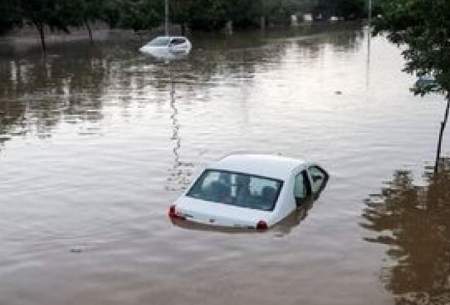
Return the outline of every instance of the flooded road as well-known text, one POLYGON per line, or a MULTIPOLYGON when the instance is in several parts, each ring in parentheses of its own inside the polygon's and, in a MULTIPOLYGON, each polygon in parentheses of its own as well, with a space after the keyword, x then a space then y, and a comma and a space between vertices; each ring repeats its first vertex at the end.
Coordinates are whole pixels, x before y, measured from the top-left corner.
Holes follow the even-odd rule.
MULTIPOLYGON (((398 204, 387 195, 377 195, 396 170, 405 171, 424 189, 417 189, 419 198, 431 184, 449 190, 448 183, 435 184, 422 177, 426 160, 433 160, 438 129, 444 105, 440 96, 414 97, 408 90, 416 79, 401 72, 403 62, 399 50, 380 37, 368 42, 364 29, 357 25, 337 25, 332 28, 316 27, 289 32, 249 32, 231 36, 207 35, 192 38, 194 49, 188 59, 169 64, 157 62, 137 52, 140 43, 113 39, 90 45, 86 41, 52 45, 48 58, 43 59, 38 50, 17 51, 8 42, 0 42, 0 305, 119 304, 409 304, 418 304, 415 294, 426 292, 430 297, 434 277, 440 284, 437 289, 448 289, 448 216, 435 221, 445 238, 436 237, 436 247, 428 248, 427 239, 434 231, 424 232, 416 241, 414 224, 422 218, 402 219, 401 235, 391 242, 378 241, 378 234, 396 234, 397 228, 383 221, 385 211, 375 203, 398 204), (202 167, 226 154, 237 151, 275 153, 317 161, 330 172, 331 178, 322 196, 310 209, 302 210, 272 230, 262 234, 248 233, 234 234, 172 224, 166 215, 168 207, 202 167), (419 269, 414 280, 403 272, 419 269), (408 253, 413 261, 404 262, 400 259, 408 253), (443 270, 439 277, 429 268, 443 270), (432 258, 443 262, 432 265, 432 258)), ((444 154, 449 152, 449 140, 443 144, 444 154)))

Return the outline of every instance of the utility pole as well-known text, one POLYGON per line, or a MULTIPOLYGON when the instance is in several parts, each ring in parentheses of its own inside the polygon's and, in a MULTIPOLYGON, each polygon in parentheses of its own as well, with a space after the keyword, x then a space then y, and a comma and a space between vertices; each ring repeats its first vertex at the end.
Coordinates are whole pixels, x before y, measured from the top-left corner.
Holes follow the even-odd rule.
POLYGON ((372 33, 371 35, 372 27, 372 8, 373 4, 372 1, 374 0, 368 0, 368 16, 367 37, 367 51, 366 72, 366 89, 369 89, 370 81, 370 71, 371 51, 371 39, 372 33))
POLYGON ((169 36, 169 0, 165 0, 165 36, 169 36))

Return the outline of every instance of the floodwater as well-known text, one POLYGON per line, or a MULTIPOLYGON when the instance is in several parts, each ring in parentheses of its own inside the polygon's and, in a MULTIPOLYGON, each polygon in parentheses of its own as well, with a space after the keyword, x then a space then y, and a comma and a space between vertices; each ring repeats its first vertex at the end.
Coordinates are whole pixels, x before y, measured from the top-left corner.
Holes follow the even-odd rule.
POLYGON ((367 241, 388 246, 386 253, 389 258, 387 263, 382 272, 382 279, 386 288, 394 294, 396 304, 427 304, 446 305, 450 303, 450 159, 446 158, 442 169, 439 175, 433 175, 429 167, 425 169, 424 176, 426 183, 421 185, 415 183, 411 171, 407 170, 396 170, 391 180, 387 181, 379 193, 370 195, 366 200, 367 206, 363 215, 366 220, 362 226, 373 232, 372 236, 366 238, 367 241))
MULTIPOLYGON (((444 107, 442 96, 414 97, 409 91, 415 78, 400 72, 403 64, 399 49, 380 37, 369 40, 362 26, 345 24, 286 31, 240 33, 230 36, 207 34, 192 37, 194 48, 188 59, 170 63, 158 62, 137 52, 139 41, 110 38, 90 46, 88 42, 53 43, 46 59, 42 58, 38 49, 23 50, 7 41, 0 41, 0 305, 122 304, 325 304, 449 304, 445 299, 450 289, 449 252, 449 208, 449 175, 427 179, 422 173, 434 156, 438 130, 444 107), (174 226, 166 215, 168 207, 202 167, 226 154, 238 151, 272 153, 318 161, 332 176, 320 199, 266 233, 224 232, 183 224, 174 226)), ((449 141, 444 142, 444 153, 449 153, 449 141)))

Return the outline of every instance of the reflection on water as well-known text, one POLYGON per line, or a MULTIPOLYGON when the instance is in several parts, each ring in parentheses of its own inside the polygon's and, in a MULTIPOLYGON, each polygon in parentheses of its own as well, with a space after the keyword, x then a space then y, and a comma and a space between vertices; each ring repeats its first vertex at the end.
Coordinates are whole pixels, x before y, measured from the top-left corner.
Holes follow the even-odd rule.
MULTIPOLYGON (((122 107, 129 107, 129 102, 134 99, 133 94, 144 95, 148 84, 146 80, 150 80, 155 89, 163 89, 169 77, 166 64, 153 62, 146 56, 136 54, 135 46, 128 44, 119 45, 116 41, 113 45, 103 42, 87 49, 76 45, 61 49, 57 48, 54 52, 63 54, 51 54, 45 58, 22 55, 0 58, 0 134, 3 142, 12 136, 32 133, 40 137, 50 137, 54 126, 63 121, 67 123, 93 123, 80 128, 80 134, 94 134, 100 132, 97 122, 103 118, 103 104, 118 104, 122 107)), ((209 87, 221 85, 217 79, 219 75, 251 81, 257 69, 268 70, 279 64, 287 52, 299 52, 299 56, 317 58, 323 50, 322 44, 328 43, 338 52, 344 51, 358 47, 363 36, 363 30, 357 30, 342 32, 335 36, 323 34, 323 30, 315 27, 304 29, 300 32, 314 38, 314 42, 294 35, 291 39, 266 44, 268 39, 279 34, 269 33, 268 37, 248 36, 234 38, 223 43, 229 52, 217 51, 217 41, 199 40, 197 53, 188 60, 172 63, 180 73, 175 81, 188 87, 197 84, 205 83, 209 87), (252 47, 242 48, 247 43, 253 43, 252 47), (234 44, 238 44, 239 48, 229 48, 234 44), (205 49, 213 49, 206 53, 205 49)))
POLYGON ((32 61, 16 59, 9 60, 0 60, 1 69, 0 80, 0 134, 9 137, 19 135, 34 134, 40 138, 50 137, 53 129, 62 119, 66 122, 75 124, 87 121, 93 123, 91 128, 95 128, 95 123, 102 119, 102 96, 105 92, 105 82, 110 68, 107 60, 103 58, 103 54, 97 50, 92 50, 88 56, 88 60, 77 56, 68 58, 60 56, 56 56, 32 61))
POLYGON ((366 69, 366 89, 369 89, 370 85, 370 73, 371 55, 371 45, 372 37, 371 33, 372 29, 370 26, 367 26, 366 30, 367 42, 367 50, 366 69))
POLYGON ((173 191, 181 191, 185 189, 190 183, 190 179, 192 174, 192 169, 194 165, 192 162, 185 162, 181 160, 181 144, 182 142, 180 132, 180 124, 178 120, 178 113, 176 95, 176 81, 173 74, 171 65, 169 63, 168 68, 169 72, 170 90, 170 108, 172 112, 170 116, 172 129, 172 134, 171 139, 174 146, 172 151, 173 153, 173 165, 170 171, 168 179, 168 186, 166 186, 166 190, 173 191))
POLYGON ((377 235, 365 239, 370 242, 383 244, 388 247, 386 253, 390 259, 383 271, 382 280, 386 286, 396 297, 396 304, 403 305, 430 304, 443 305, 450 304, 450 159, 443 159, 444 167, 441 173, 434 175, 432 169, 427 169, 424 175, 425 185, 415 185, 411 172, 402 170, 396 171, 391 181, 387 182, 379 194, 372 195, 366 202, 368 206, 365 210, 363 215, 366 221, 363 226, 377 235))
POLYGON ((276 232, 276 236, 282 237, 288 234, 296 227, 300 225, 302 221, 304 221, 308 215, 309 211, 314 207, 314 201, 308 201, 303 204, 287 217, 273 228, 272 230, 276 232))

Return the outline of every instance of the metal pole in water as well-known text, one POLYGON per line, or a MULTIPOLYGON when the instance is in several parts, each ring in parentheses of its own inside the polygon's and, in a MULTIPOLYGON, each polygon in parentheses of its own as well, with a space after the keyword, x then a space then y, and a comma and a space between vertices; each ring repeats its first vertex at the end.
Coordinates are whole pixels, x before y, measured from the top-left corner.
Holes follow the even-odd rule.
POLYGON ((370 74, 371 56, 371 32, 370 27, 369 25, 367 32, 367 50, 366 69, 366 90, 368 90, 370 86, 370 74))
POLYGON ((367 36, 367 52, 366 71, 366 89, 368 89, 370 84, 370 72, 371 42, 371 36, 372 16, 372 0, 368 0, 368 17, 367 36))
POLYGON ((165 0, 165 36, 169 36, 169 0, 165 0))

